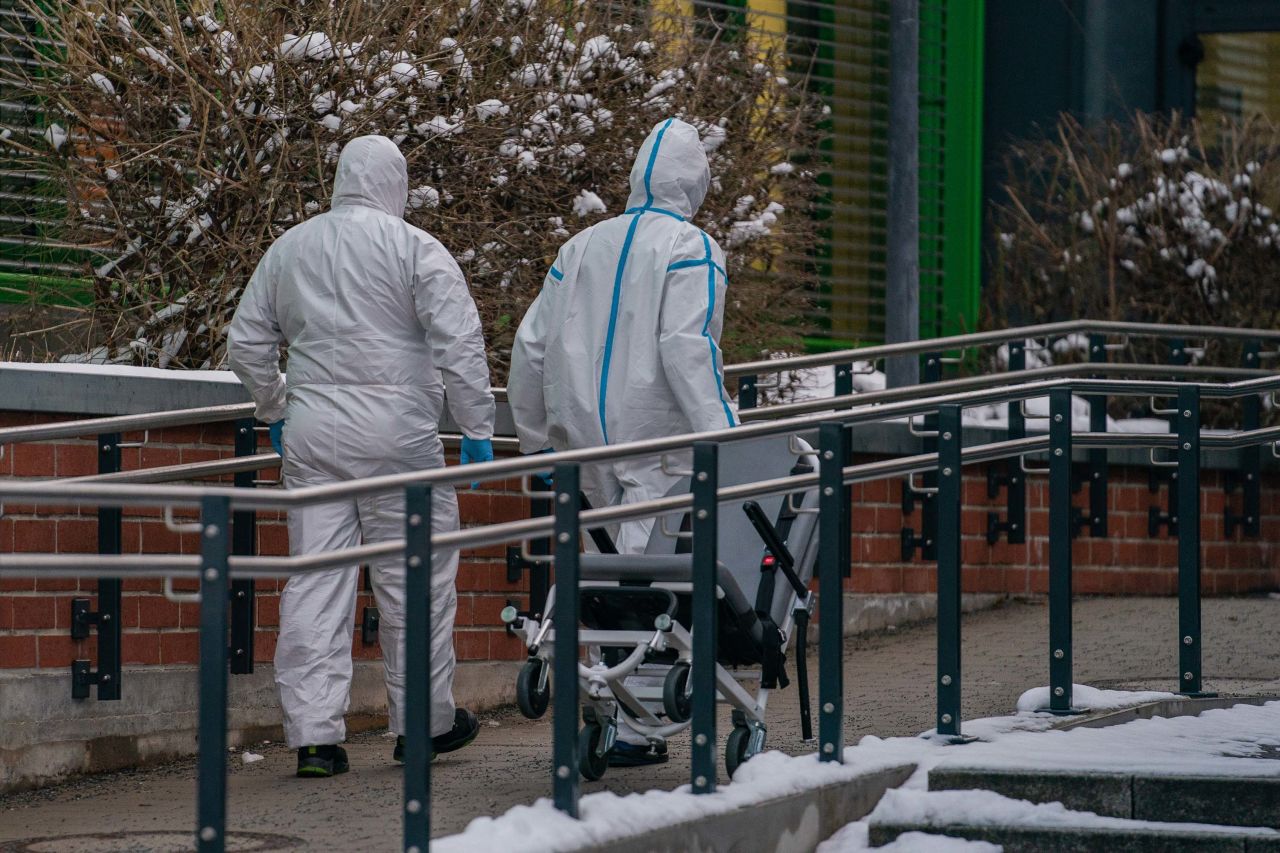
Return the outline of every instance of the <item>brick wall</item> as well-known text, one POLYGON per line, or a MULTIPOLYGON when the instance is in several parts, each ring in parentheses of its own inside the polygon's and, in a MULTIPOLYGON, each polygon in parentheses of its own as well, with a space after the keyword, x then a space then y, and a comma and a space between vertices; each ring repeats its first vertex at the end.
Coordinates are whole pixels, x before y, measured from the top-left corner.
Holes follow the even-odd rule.
MULTIPOLYGON (((95 579, 0 578, 0 668, 67 668, 74 659, 95 659, 96 638, 73 642, 70 633, 72 599, 89 598, 96 610, 95 579)), ((528 585, 507 583, 504 545, 462 552, 459 565, 456 645, 459 661, 523 658, 523 650, 501 625, 499 613, 509 598, 518 598, 528 585)), ((122 593, 122 661, 123 665, 190 664, 198 663, 198 605, 165 599, 161 579, 125 580, 122 593)), ((9 504, 0 520, 0 552, 91 553, 97 552, 97 515, 94 507, 9 504)), ((151 431, 144 446, 121 449, 123 470, 128 470, 233 457, 233 425, 228 423, 151 431)), ((0 476, 35 479, 97 474, 98 448, 94 440, 61 440, 9 446, 0 460, 0 476)), ((122 526, 123 553, 199 553, 196 535, 174 533, 166 527, 161 508, 125 508, 122 526)), ((467 524, 527 518, 527 504, 515 481, 459 492, 461 514, 467 524)), ((274 655, 282 580, 257 580, 254 660, 269 663, 274 655)), ((258 512, 257 553, 264 555, 287 555, 288 535, 283 513, 258 512)), ((362 576, 356 611, 353 654, 358 660, 380 657, 377 645, 364 646, 358 626, 364 606, 374 606, 373 594, 365 592, 362 576)), ((42 415, 0 413, 0 428, 69 419, 42 415)), ((177 510, 176 521, 195 521, 199 515, 193 510, 177 510)), ((178 591, 195 590, 195 581, 174 583, 178 591)), ((142 442, 140 433, 122 435, 122 443, 142 442)), ((278 478, 278 470, 259 473, 264 481, 278 478)), ((259 446, 268 451, 268 439, 262 434, 259 446)))
MULTIPOLYGON (((1113 463, 1108 497, 1110 538, 1093 540, 1086 534, 1074 542, 1075 588, 1079 594, 1172 594, 1176 588, 1176 538, 1147 538, 1147 506, 1166 501, 1166 495, 1148 493, 1146 468, 1124 468, 1113 463)), ((963 525, 964 590, 970 592, 1037 594, 1047 590, 1047 480, 1029 479, 1026 545, 986 544, 987 512, 1003 510, 1003 496, 988 499, 984 469, 966 468, 963 525)), ((74 643, 69 636, 72 597, 94 597, 95 580, 0 579, 0 668, 65 668, 75 659, 94 659, 94 639, 74 643)), ((1280 478, 1272 472, 1263 477, 1262 536, 1252 541, 1237 531, 1230 541, 1224 539, 1222 474, 1208 469, 1202 475, 1204 592, 1212 596, 1280 589, 1280 512, 1280 478)), ((934 591, 934 564, 918 560, 903 562, 900 555, 901 482, 893 479, 854 486, 853 573, 847 589, 861 593, 921 593, 934 591)), ((528 578, 515 585, 507 583, 503 545, 464 552, 460 565, 456 644, 460 661, 509 660, 524 656, 520 644, 500 627, 498 613, 510 597, 524 600, 528 578)), ((168 602, 158 579, 125 582, 122 608, 124 665, 197 663, 197 605, 168 602)), ((27 552, 91 553, 97 550, 96 514, 93 508, 9 505, 0 521, 0 553, 27 552)), ((145 446, 122 450, 125 470, 232 456, 232 424, 152 431, 145 446)), ((11 445, 0 460, 0 476, 28 478, 66 477, 96 473, 97 443, 84 440, 11 445)), ((126 509, 123 526, 124 553, 196 553, 196 537, 169 532, 158 509, 126 509)), ((474 524, 525 518, 528 509, 515 481, 480 490, 459 492, 463 523, 474 524)), ((281 581, 258 581, 255 659, 265 662, 273 658, 281 581)), ((259 554, 287 554, 287 530, 279 513, 260 513, 257 534, 259 554)), ((58 419, 42 415, 0 414, 0 427, 58 419)), ((378 648, 364 646, 354 625, 356 658, 377 658, 378 648)), ((362 592, 357 607, 357 619, 373 597, 362 592)), ((904 523, 920 529, 919 510, 904 523)), ((124 436, 125 442, 142 440, 140 434, 124 436)), ((194 520, 190 511, 178 519, 194 520)))

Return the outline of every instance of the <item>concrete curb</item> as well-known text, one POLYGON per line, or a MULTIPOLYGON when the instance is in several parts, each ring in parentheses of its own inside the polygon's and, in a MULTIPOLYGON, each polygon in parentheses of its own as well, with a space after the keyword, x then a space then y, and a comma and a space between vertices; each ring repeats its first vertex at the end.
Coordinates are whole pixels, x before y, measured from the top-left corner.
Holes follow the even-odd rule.
MULTIPOLYGON (((120 701, 71 700, 67 671, 0 670, 0 794, 47 785, 76 775, 152 765, 196 754, 197 667, 176 667, 127 667, 121 680, 128 685, 120 701)), ((270 664, 257 664, 254 674, 233 676, 229 681, 229 745, 236 746, 263 740, 282 740, 281 714, 270 664)), ((453 691, 459 704, 481 712, 512 701, 518 662, 471 662, 458 664, 453 691)), ((354 668, 347 730, 353 733, 386 726, 386 704, 381 661, 358 661, 354 668)))
POLYGON ((731 812, 697 820, 678 823, 636 836, 580 849, 579 853, 730 853, 808 853, 844 826, 865 816, 873 809, 887 789, 901 785, 915 770, 915 764, 906 764, 868 773, 849 780, 742 807, 731 812))

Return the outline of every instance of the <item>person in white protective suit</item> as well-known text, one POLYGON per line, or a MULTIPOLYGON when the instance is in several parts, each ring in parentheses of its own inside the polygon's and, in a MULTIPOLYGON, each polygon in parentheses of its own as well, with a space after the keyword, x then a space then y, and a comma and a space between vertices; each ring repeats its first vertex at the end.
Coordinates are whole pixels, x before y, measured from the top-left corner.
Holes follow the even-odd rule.
MULTIPOLYGON (((724 255, 716 241, 690 222, 705 197, 710 181, 709 164, 696 129, 677 118, 656 124, 640 149, 630 175, 631 192, 625 213, 592 226, 570 239, 560 250, 539 294, 522 320, 513 349, 508 395, 523 452, 561 451, 736 426, 736 418, 724 386, 719 345, 727 280, 724 255)), ((583 492, 592 507, 633 503, 666 495, 681 478, 663 471, 660 458, 641 458, 584 467, 583 492)), ((624 725, 610 763, 624 766, 665 760, 665 744, 653 743, 624 725)), ((644 552, 654 523, 650 519, 625 523, 613 531, 620 553, 644 552)))
MULTIPOLYGON (((409 191, 406 161, 394 143, 383 136, 351 139, 339 157, 330 210, 289 230, 264 254, 244 293, 228 333, 230 365, 253 395, 257 418, 272 425, 272 439, 283 458, 284 484, 292 488, 445 466, 438 426, 447 392, 449 410, 464 435, 462 462, 490 460, 495 411, 480 321, 463 274, 440 242, 402 219, 409 191), (287 382, 279 370, 280 344, 288 344, 287 382)), ((349 768, 342 743, 353 668, 351 659, 358 566, 293 575, 282 592, 275 669, 288 745, 298 750, 298 776, 329 776, 349 768)), ((479 731, 475 716, 452 700, 457 552, 436 553, 431 568, 431 729, 434 753, 453 751, 471 742, 479 731)), ((290 553, 311 554, 404 537, 403 492, 302 507, 289 513, 290 553)), ((405 669, 404 649, 405 571, 402 555, 375 560, 369 568, 380 617, 379 636, 386 680, 390 730, 398 735, 393 758, 403 761, 405 669)), ((452 488, 434 488, 434 533, 456 530, 460 520, 452 488)))

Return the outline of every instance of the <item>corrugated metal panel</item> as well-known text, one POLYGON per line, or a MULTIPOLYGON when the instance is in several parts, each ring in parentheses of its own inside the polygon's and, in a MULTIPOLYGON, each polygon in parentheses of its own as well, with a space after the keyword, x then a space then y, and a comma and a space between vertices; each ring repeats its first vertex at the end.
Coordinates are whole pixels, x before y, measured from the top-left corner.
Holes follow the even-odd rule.
MULTIPOLYGON (((45 174, 31 166, 15 149, 0 142, 0 276, 5 276, 7 288, 0 289, 0 299, 21 297, 21 276, 66 277, 84 275, 87 254, 77 246, 59 240, 57 236, 65 219, 66 203, 61 191, 47 180, 45 174)), ((0 0, 0 60, 6 73, 16 66, 33 65, 33 50, 57 48, 37 31, 36 23, 17 0, 0 0)), ((45 132, 44 118, 37 103, 20 87, 9 82, 0 93, 0 127, 14 140, 37 138, 45 132)))

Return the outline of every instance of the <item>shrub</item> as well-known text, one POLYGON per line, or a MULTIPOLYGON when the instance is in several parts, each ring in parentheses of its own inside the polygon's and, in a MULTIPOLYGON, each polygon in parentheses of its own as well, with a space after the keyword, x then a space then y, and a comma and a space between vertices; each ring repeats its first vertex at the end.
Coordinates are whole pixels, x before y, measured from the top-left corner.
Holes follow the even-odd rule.
POLYGON ((19 83, 42 102, 50 123, 43 137, 15 141, 21 153, 53 174, 70 201, 63 239, 96 248, 103 260, 87 272, 95 294, 81 337, 95 360, 177 367, 221 366, 225 331, 242 288, 267 245, 288 227, 327 207, 334 165, 343 142, 362 133, 384 133, 397 141, 410 163, 410 221, 434 233, 460 261, 481 311, 497 380, 502 382, 514 330, 560 245, 570 234, 624 207, 631 160, 648 130, 662 117, 676 114, 698 127, 712 163, 713 188, 696 222, 725 245, 731 266, 724 349, 734 359, 797 345, 811 272, 805 262, 818 238, 808 211, 817 186, 813 172, 792 165, 814 150, 819 106, 782 76, 784 44, 716 31, 710 39, 688 19, 660 15, 643 4, 504 0, 308 3, 279 0, 225 0, 201 15, 179 0, 105 0, 27 7, 58 50, 48 51, 19 83))

